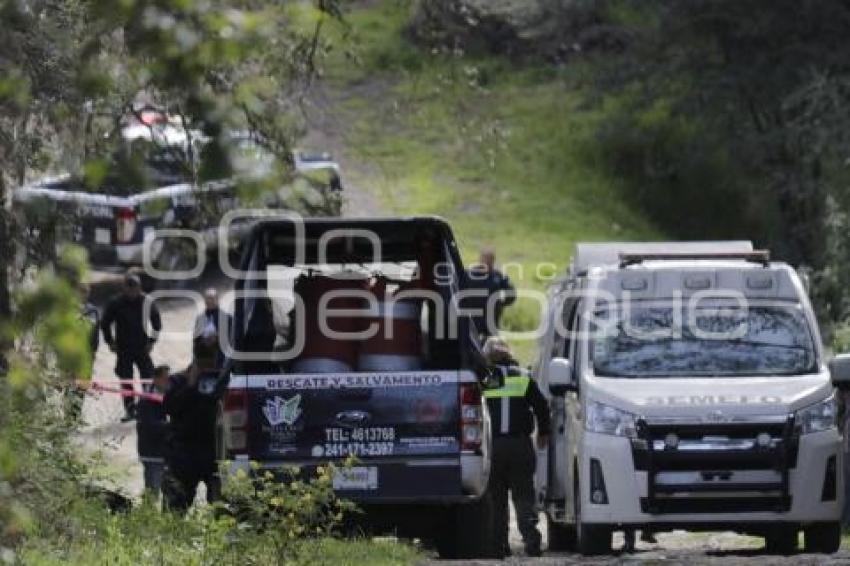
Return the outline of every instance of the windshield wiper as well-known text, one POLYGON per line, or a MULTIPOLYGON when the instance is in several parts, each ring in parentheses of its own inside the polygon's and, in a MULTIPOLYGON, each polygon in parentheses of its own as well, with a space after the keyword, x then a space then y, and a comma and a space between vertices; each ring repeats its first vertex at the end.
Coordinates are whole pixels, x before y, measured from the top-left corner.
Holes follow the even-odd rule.
POLYGON ((766 342, 748 340, 738 339, 726 341, 729 344, 736 344, 752 346, 768 347, 797 350, 808 351, 811 349, 806 346, 791 344, 778 344, 766 342))

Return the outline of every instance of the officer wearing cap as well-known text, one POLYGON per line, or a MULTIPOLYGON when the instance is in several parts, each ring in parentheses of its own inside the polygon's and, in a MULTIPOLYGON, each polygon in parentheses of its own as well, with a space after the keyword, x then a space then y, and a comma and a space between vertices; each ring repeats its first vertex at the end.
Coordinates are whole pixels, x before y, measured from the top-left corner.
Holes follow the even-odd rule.
POLYGON ((105 342, 117 356, 115 372, 120 379, 125 380, 121 387, 129 392, 124 398, 125 421, 135 418, 136 407, 133 394, 134 365, 138 369, 141 379, 148 380, 153 377, 154 368, 150 354, 158 333, 161 329, 161 318, 155 304, 150 304, 149 308, 145 308, 146 297, 142 290, 140 278, 135 273, 128 273, 124 280, 123 290, 108 303, 101 321, 101 327, 105 342))
POLYGON ((497 542, 505 555, 510 555, 508 540, 508 490, 511 494, 516 512, 518 527, 524 542, 526 553, 530 556, 542 555, 541 535, 537 528, 538 514, 535 505, 535 492, 533 482, 536 460, 535 452, 531 439, 536 419, 538 448, 547 446, 550 427, 550 415, 547 401, 525 369, 521 368, 512 355, 508 345, 501 337, 489 337, 486 342, 483 350, 488 362, 504 375, 504 384, 501 388, 484 391, 491 420, 493 439, 493 455, 491 475, 491 484, 496 504, 496 516, 497 542))
POLYGON ((212 503, 220 497, 221 483, 217 467, 216 440, 216 422, 223 383, 219 378, 219 370, 215 369, 217 345, 209 346, 201 344, 195 346, 193 363, 185 372, 172 376, 163 400, 163 407, 169 418, 166 433, 165 460, 166 466, 162 486, 164 508, 183 515, 193 503, 199 483, 205 483, 207 501, 212 503))

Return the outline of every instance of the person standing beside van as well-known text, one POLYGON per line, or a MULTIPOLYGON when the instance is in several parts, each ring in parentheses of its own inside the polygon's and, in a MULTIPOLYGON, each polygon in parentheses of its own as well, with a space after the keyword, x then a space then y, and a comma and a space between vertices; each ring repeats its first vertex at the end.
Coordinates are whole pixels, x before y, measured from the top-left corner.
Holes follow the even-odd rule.
POLYGON ((500 326, 500 321, 504 308, 514 303, 516 298, 516 291, 510 279, 504 274, 495 268, 495 253, 490 249, 485 248, 480 252, 479 263, 471 267, 466 274, 465 294, 461 302, 462 307, 472 313, 472 322, 478 335, 487 337, 497 332, 500 326), (492 320, 493 326, 489 325, 492 320))
POLYGON ((504 384, 501 388, 484 391, 491 419, 493 439, 493 454, 491 480, 496 509, 496 532, 498 548, 508 557, 511 553, 508 542, 509 519, 508 506, 508 491, 510 491, 516 513, 518 527, 523 539, 526 553, 534 557, 542 555, 541 534, 537 528, 538 516, 535 503, 534 475, 536 463, 536 454, 531 439, 536 419, 538 448, 547 446, 550 428, 550 417, 548 404, 537 384, 515 360, 507 343, 501 337, 489 337, 485 343, 483 352, 489 363, 504 374, 504 384))

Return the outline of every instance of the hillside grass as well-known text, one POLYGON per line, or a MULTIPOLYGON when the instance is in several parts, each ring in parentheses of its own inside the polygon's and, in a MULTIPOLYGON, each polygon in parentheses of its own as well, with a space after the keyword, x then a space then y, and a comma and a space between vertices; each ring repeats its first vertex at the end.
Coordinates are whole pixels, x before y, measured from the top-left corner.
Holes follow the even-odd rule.
MULTIPOLYGON (((347 15, 353 35, 334 37, 340 45, 353 46, 354 61, 340 48, 327 64, 328 87, 336 96, 346 124, 346 151, 370 165, 370 173, 355 180, 372 192, 388 214, 435 214, 445 218, 452 224, 466 264, 474 263, 480 247, 490 246, 519 288, 541 290, 566 268, 576 241, 658 239, 663 235, 638 213, 626 206, 589 148, 601 110, 584 107, 582 87, 585 71, 580 64, 562 69, 515 64, 504 59, 425 50, 411 43, 404 32, 411 13, 407 2, 382 2, 355 9, 347 15)), ((527 330, 536 327, 539 305, 529 297, 506 311, 502 324, 510 331, 527 330)), ((514 341, 524 361, 531 361, 534 345, 526 341, 514 341)))

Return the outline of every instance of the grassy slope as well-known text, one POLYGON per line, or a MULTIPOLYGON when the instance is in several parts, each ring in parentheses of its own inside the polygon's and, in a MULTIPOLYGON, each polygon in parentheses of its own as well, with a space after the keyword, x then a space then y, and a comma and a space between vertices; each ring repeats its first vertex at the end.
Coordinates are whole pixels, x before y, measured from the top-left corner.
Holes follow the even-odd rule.
MULTIPOLYGON (((403 35, 410 13, 406 3, 389 1, 355 9, 349 15, 360 64, 356 65, 338 53, 328 63, 329 89, 338 97, 346 125, 346 150, 379 172, 357 180, 374 191, 387 212, 405 214, 436 214, 447 218, 454 228, 467 264, 475 261, 478 249, 486 244, 497 249, 497 263, 520 264, 507 270, 520 288, 542 289, 554 270, 537 267, 544 262, 554 263, 559 274, 567 264, 575 241, 586 240, 658 238, 660 234, 637 213, 624 206, 617 197, 616 190, 598 171, 585 148, 598 115, 581 107, 580 68, 556 69, 515 65, 502 59, 431 53, 413 46, 403 35)), ((505 326, 515 331, 535 326, 537 309, 532 301, 522 301, 506 312, 505 326)), ((531 359, 532 343, 517 344, 525 360, 531 359)))

